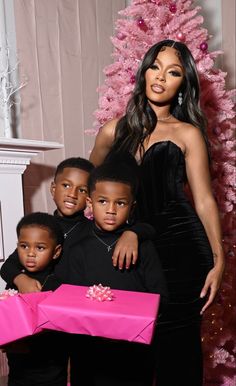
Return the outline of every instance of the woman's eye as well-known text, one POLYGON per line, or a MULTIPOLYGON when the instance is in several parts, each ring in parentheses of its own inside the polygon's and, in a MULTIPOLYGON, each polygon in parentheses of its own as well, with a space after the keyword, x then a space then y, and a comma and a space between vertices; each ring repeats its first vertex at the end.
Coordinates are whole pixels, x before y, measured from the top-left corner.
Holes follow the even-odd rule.
POLYGON ((172 76, 179 77, 183 76, 182 75, 180 72, 172 70, 172 71, 169 72, 172 76))
POLYGON ((154 70, 158 70, 160 68, 156 65, 158 64, 152 64, 150 67, 150 69, 154 70))

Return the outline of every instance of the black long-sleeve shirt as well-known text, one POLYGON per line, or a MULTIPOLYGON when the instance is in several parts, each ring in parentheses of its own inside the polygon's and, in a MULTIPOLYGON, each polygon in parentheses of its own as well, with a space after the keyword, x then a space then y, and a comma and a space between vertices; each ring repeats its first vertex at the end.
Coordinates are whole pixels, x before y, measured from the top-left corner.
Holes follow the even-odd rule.
MULTIPOLYGON (((67 235, 65 238, 63 245, 63 252, 62 257, 55 262, 55 269, 59 277, 61 272, 63 272, 64 268, 64 258, 67 254, 67 252, 71 245, 78 242, 88 233, 86 229, 90 221, 84 216, 83 211, 79 212, 76 216, 70 217, 63 217, 58 215, 56 211, 54 213, 62 229, 63 233, 67 235)), ((0 274, 2 278, 7 282, 8 288, 14 288, 13 280, 18 274, 24 273, 32 277, 34 277, 27 272, 21 264, 19 260, 17 248, 9 257, 4 263, 1 268, 0 274)), ((40 277, 40 272, 35 277, 40 277)))
MULTIPOLYGON (((66 263, 68 252, 75 243, 76 245, 87 235, 90 225, 91 221, 86 218, 83 211, 78 212, 75 216, 71 217, 67 217, 59 216, 56 210, 54 213, 60 225, 65 236, 65 239, 63 245, 63 250, 62 257, 56 260, 55 265, 55 271, 57 276, 61 281, 64 277, 64 272, 67 267, 67 261, 66 263)), ((24 273, 32 277, 35 277, 28 273, 20 263, 18 256, 17 248, 9 257, 4 263, 1 268, 0 273, 1 277, 7 282, 8 288, 15 288, 13 282, 16 276, 22 273, 24 273)), ((136 233, 140 241, 155 237, 155 232, 154 228, 150 225, 145 223, 136 223, 131 225, 129 229, 136 233)))
MULTIPOLYGON (((100 283, 104 286, 109 286, 114 289, 156 293, 161 294, 161 306, 167 302, 167 288, 159 257, 152 241, 147 240, 139 243, 138 262, 129 269, 120 270, 111 264, 111 256, 116 242, 124 230, 129 230, 128 226, 120 228, 114 232, 108 232, 100 230, 90 222, 87 235, 77 244, 71 247, 66 261, 68 265, 64 272, 63 282, 68 284, 89 286, 100 283)), ((133 385, 146 386, 152 384, 154 352, 154 347, 146 345, 87 336, 73 334, 70 340, 71 380, 76 379, 78 384, 88 384, 108 386, 113 385, 133 385), (84 354, 85 350, 91 353, 94 359, 92 366, 89 360, 84 354), (118 366, 121 361, 122 365, 118 366)))
POLYGON ((124 231, 129 229, 128 225, 113 232, 108 232, 100 230, 95 226, 93 222, 90 222, 87 227, 87 233, 80 242, 71 246, 66 259, 66 265, 60 276, 60 280, 65 283, 76 285, 82 285, 89 286, 100 283, 105 286, 109 286, 114 289, 146 292, 159 293, 164 302, 167 296, 167 289, 165 280, 160 261, 154 245, 151 240, 146 240, 139 243, 138 258, 137 263, 129 268, 121 270, 113 266, 111 258, 114 247, 117 240, 124 231))

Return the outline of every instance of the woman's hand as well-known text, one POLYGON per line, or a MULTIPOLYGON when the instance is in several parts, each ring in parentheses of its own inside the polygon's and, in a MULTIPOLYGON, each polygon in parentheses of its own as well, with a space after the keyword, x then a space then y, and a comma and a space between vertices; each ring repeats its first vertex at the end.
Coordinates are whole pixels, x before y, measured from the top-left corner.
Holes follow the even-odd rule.
POLYGON ((217 265, 212 269, 210 270, 206 278, 204 286, 201 292, 200 297, 203 298, 209 293, 208 299, 207 300, 200 313, 203 314, 206 309, 211 305, 220 287, 224 271, 224 267, 222 264, 219 268, 217 265))
POLYGON ((41 291, 42 286, 41 286, 40 282, 32 278, 31 278, 25 274, 20 274, 16 276, 14 280, 14 283, 17 287, 19 292, 22 293, 37 292, 41 291))
POLYGON ((137 234, 131 231, 124 231, 117 243, 112 256, 113 264, 116 268, 117 264, 120 270, 121 269, 125 268, 124 267, 129 270, 130 264, 135 264, 137 260, 138 256, 138 239, 137 234))

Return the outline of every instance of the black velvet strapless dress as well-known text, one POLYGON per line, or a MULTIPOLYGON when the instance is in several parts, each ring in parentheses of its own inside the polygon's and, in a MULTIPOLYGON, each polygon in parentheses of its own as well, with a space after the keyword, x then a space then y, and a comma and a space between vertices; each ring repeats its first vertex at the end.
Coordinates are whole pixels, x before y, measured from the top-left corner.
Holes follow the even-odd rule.
POLYGON ((155 242, 163 267, 167 281, 169 292, 169 303, 159 322, 164 328, 170 329, 188 325, 200 319, 200 310, 205 300, 199 298, 207 274, 213 265, 213 258, 211 248, 203 226, 187 196, 184 190, 184 186, 186 182, 186 168, 184 155, 180 147, 170 141, 162 141, 153 144, 146 152, 140 165, 141 177, 141 184, 137 202, 138 214, 139 218, 151 224, 156 229, 157 235, 155 242))

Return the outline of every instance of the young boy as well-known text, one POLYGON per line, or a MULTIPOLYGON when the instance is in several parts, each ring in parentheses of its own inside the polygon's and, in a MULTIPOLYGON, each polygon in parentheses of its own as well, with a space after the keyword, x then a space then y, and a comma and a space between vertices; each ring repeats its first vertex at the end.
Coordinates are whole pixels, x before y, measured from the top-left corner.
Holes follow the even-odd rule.
MULTIPOLYGON (((87 228, 90 222, 84 215, 84 211, 86 206, 86 200, 88 193, 88 187, 87 187, 89 175, 94 167, 92 163, 84 158, 76 157, 72 157, 61 162, 56 169, 54 180, 51 184, 50 190, 57 209, 54 214, 63 231, 65 239, 63 249, 63 255, 58 264, 56 264, 55 269, 58 278, 63 279, 65 271, 67 267, 66 257, 71 245, 79 243, 87 233, 87 228)), ((1 268, 0 275, 11 287, 16 286, 21 293, 30 292, 36 292, 41 290, 41 284, 36 280, 28 276, 22 269, 18 259, 17 250, 5 261, 1 268)), ((114 253, 115 259, 114 266, 119 258, 120 267, 122 267, 125 255, 130 261, 133 255, 137 258, 137 237, 135 233, 140 237, 147 238, 154 236, 155 232, 149 224, 141 224, 141 223, 129 229, 133 232, 127 231, 120 240, 114 253), (128 234, 128 241, 124 238, 128 234)), ((52 290, 58 285, 54 282, 52 290)), ((112 264, 112 256, 111 258, 111 266, 112 264)))
MULTIPOLYGON (((139 257, 137 263, 128 270, 120 270, 110 264, 111 254, 121 234, 130 227, 127 222, 130 218, 135 202, 135 196, 137 188, 137 181, 136 170, 126 162, 108 162, 98 167, 91 172, 89 179, 89 197, 87 201, 93 213, 94 222, 90 222, 86 237, 78 244, 71 247, 67 260, 68 268, 65 273, 63 282, 71 284, 89 286, 100 283, 105 286, 109 286, 113 289, 117 289, 157 293, 161 294, 161 299, 165 301, 167 293, 165 281, 159 259, 154 246, 151 241, 147 240, 139 244, 139 257)), ((72 335, 71 339, 74 346, 71 355, 71 386, 112 386, 143 386, 152 385, 152 347, 145 345, 79 335, 72 335), (85 348, 91 355, 85 356, 84 352, 85 348)))
MULTIPOLYGON (((91 162, 85 159, 78 157, 72 157, 61 162, 56 169, 54 180, 51 184, 50 190, 57 209, 54 213, 54 215, 64 234, 65 239, 63 249, 64 255, 71 244, 78 241, 80 237, 83 238, 83 233, 86 229, 86 225, 89 221, 84 215, 84 210, 86 206, 86 200, 88 192, 87 185, 88 178, 91 171, 94 168, 91 162)), ((0 274, 4 280, 8 283, 11 288, 15 285, 21 293, 29 292, 33 292, 41 290, 41 285, 38 280, 29 277, 26 272, 22 272, 22 268, 19 263, 17 249, 6 261, 2 266, 0 274)), ((55 265, 60 278, 60 270, 63 269, 63 261, 60 261, 60 264, 55 265)))
MULTIPOLYGON (((58 348, 58 341, 63 345, 64 334, 52 331, 33 336, 6 346, 6 350, 9 368, 8 382, 8 386, 35 386, 39 385, 50 386, 66 386, 67 380, 68 351, 58 348)), ((62 231, 55 217, 46 213, 37 212, 25 216, 19 222, 17 226, 17 237, 18 239, 17 248, 19 263, 25 273, 39 282, 43 290, 46 289, 47 281, 51 274, 56 260, 60 256, 64 239, 62 231)), ((9 282, 6 287, 9 288, 9 282)))

